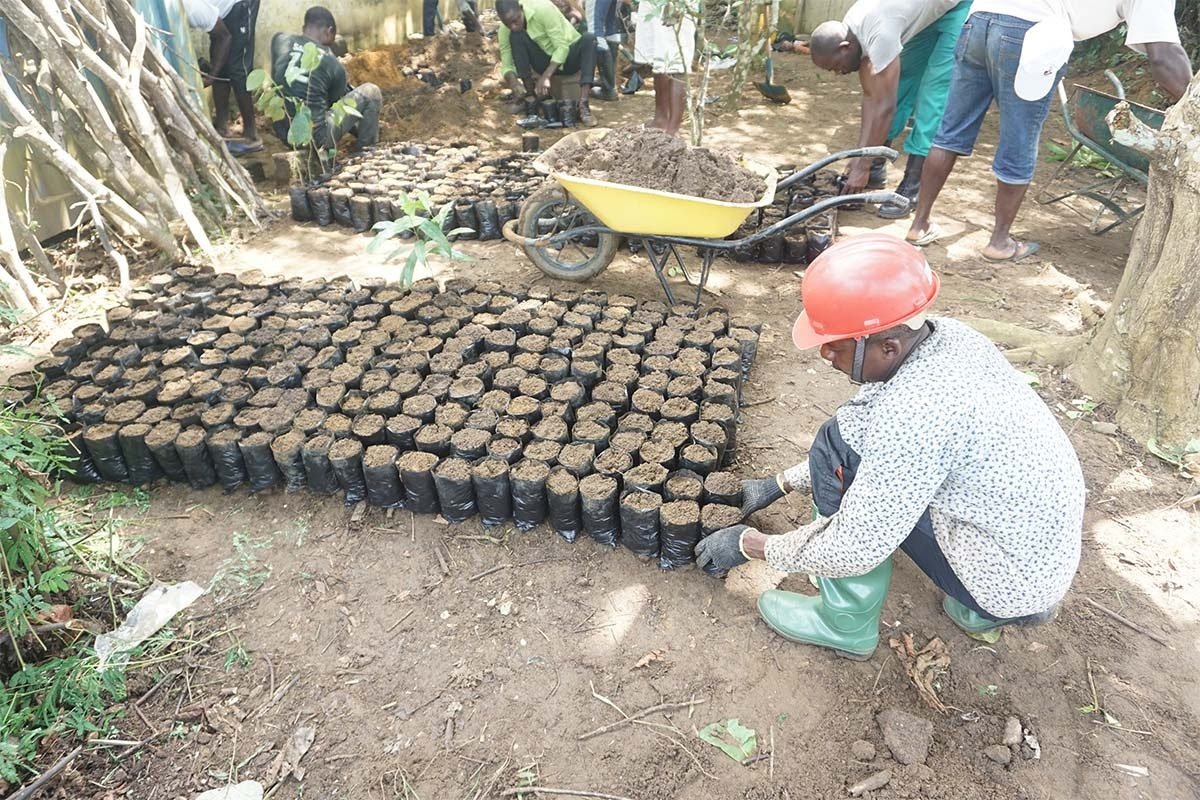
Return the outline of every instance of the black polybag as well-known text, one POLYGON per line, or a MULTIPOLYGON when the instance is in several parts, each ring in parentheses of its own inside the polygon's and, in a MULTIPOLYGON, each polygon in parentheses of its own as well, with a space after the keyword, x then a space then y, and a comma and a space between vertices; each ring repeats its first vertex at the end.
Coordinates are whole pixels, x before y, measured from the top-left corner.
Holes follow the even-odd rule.
POLYGON ((352 226, 356 232, 364 232, 370 229, 373 223, 372 203, 370 198, 365 196, 356 196, 351 198, 350 203, 350 213, 352 226))
POLYGON ((75 430, 68 434, 66 450, 68 469, 71 478, 78 483, 96 483, 102 481, 103 479, 83 441, 83 434, 81 430, 75 430))
POLYGON ((165 420, 154 427, 146 438, 146 443, 159 467, 169 480, 176 482, 186 482, 188 477, 176 447, 176 440, 182 429, 179 424, 171 420, 165 420))
POLYGON ((363 469, 368 501, 371 505, 387 508, 396 508, 403 507, 405 498, 396 463, 398 452, 393 445, 373 445, 367 449, 363 459, 363 469))
POLYGON ((553 530, 568 542, 574 542, 582 529, 581 509, 578 488, 578 479, 569 471, 561 467, 557 467, 551 472, 546 484, 546 490, 550 524, 553 530))
POLYGON ((621 535, 618 507, 618 484, 615 478, 596 473, 588 476, 580 481, 581 516, 584 529, 592 539, 601 544, 611 547, 615 547, 621 535))
POLYGON ((128 477, 128 471, 122 455, 118 435, 118 428, 110 424, 103 424, 88 427, 84 432, 83 441, 99 473, 105 481, 124 482, 128 477))
POLYGON ((480 241, 491 241, 501 237, 497 205, 489 200, 482 200, 475 203, 474 210, 478 225, 478 237, 480 241))
POLYGON ((142 485, 150 483, 163 475, 145 441, 146 436, 151 430, 150 426, 140 423, 122 426, 118 436, 121 451, 127 467, 127 481, 133 485, 142 485))
POLYGON ((339 486, 344 492, 344 501, 346 505, 352 505, 366 499, 366 488, 362 466, 363 447, 361 442, 352 438, 345 438, 337 441, 330 450, 329 457, 331 466, 339 486))
POLYGON ((530 530, 545 521, 548 511, 546 495, 546 481, 550 468, 543 462, 524 459, 510 470, 510 483, 513 500, 514 519, 519 530, 530 530))
POLYGON ((411 451, 402 455, 397 464, 405 491, 407 507, 415 513, 436 514, 439 510, 438 497, 432 471, 438 462, 438 457, 430 453, 419 451, 411 451))
POLYGON ((660 496, 652 492, 635 490, 627 492, 620 501, 621 541, 626 547, 637 555, 645 557, 657 557, 660 552, 659 527, 659 512, 662 504, 660 496))
POLYGON ((336 492, 339 486, 329 458, 329 451, 335 440, 330 434, 319 434, 307 440, 302 451, 302 456, 308 489, 319 494, 331 494, 336 492))
POLYGON ((271 451, 277 466, 284 479, 286 492, 294 492, 300 490, 306 483, 306 474, 303 458, 303 450, 305 442, 304 435, 296 430, 274 438, 271 444, 271 451))
POLYGON ((228 429, 211 434, 207 438, 207 446, 221 487, 228 492, 233 491, 248 479, 240 448, 241 433, 235 429, 228 429))
POLYGON ((350 204, 352 193, 348 190, 335 190, 330 192, 330 197, 333 217, 334 221, 343 226, 350 227, 354 225, 351 213, 350 204))
POLYGON ((334 221, 331 202, 330 189, 323 187, 308 190, 308 199, 312 217, 321 226, 331 225, 334 221))
POLYGON ((660 512, 660 539, 661 549, 659 563, 661 569, 673 569, 683 567, 695 560, 695 547, 701 537, 700 510, 699 504, 694 501, 676 501, 662 505, 660 512), (686 523, 672 523, 667 520, 671 507, 686 508, 687 516, 694 516, 694 520, 686 523))
POLYGON ((463 459, 451 457, 442 460, 433 472, 433 478, 442 516, 450 522, 462 522, 474 515, 477 509, 470 464, 463 459), (459 475, 450 475, 451 470, 459 472, 459 475))
POLYGON ((512 503, 508 464, 503 458, 489 457, 479 461, 472 470, 472 483, 474 487, 477 504, 484 526, 497 526, 502 524, 512 516, 512 503))
POLYGON ((308 192, 304 187, 293 187, 289 189, 291 212, 293 220, 299 222, 307 222, 312 220, 313 216, 309 201, 308 192))
POLYGON ((203 429, 196 427, 182 431, 176 438, 175 447, 186 474, 189 485, 197 491, 212 486, 218 482, 218 477, 206 443, 203 429))
POLYGON ((281 476, 275 462, 271 447, 274 438, 273 434, 258 432, 243 438, 239 443, 249 482, 250 491, 254 493, 267 490, 280 481, 281 476))

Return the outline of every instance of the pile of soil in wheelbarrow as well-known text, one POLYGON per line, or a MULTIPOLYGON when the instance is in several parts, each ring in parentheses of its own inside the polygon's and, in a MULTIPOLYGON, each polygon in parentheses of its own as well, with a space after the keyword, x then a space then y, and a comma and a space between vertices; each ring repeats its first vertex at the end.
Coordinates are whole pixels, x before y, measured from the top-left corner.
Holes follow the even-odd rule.
POLYGON ((742 167, 733 156, 703 148, 691 148, 683 141, 660 130, 630 125, 614 129, 598 141, 564 146, 553 162, 554 169, 569 175, 726 202, 748 203, 759 199, 765 188, 763 179, 742 167))

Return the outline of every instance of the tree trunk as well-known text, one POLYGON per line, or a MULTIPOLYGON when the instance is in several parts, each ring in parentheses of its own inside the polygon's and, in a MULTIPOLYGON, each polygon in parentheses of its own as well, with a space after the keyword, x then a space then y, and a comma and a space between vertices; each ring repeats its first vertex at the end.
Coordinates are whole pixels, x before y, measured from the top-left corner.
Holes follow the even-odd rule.
POLYGON ((1161 132, 1152 131, 1120 106, 1108 117, 1114 140, 1149 154, 1152 164, 1145 211, 1134 235, 1124 275, 1109 311, 1066 375, 1093 398, 1113 405, 1118 423, 1128 434, 1143 442, 1153 438, 1167 448, 1181 448, 1200 435, 1200 283, 1196 270, 1197 232, 1200 228, 1200 142, 1193 133, 1200 127, 1200 79, 1197 75, 1184 98, 1169 110, 1161 132))

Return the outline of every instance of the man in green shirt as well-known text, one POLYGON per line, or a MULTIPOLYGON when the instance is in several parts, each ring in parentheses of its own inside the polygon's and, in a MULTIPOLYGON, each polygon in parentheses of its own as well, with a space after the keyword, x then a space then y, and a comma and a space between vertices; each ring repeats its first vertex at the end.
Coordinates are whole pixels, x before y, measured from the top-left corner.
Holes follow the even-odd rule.
MULTIPOLYGON (((379 118, 382 102, 381 90, 374 84, 369 83, 350 89, 346 70, 330 50, 337 33, 336 22, 331 12, 324 7, 314 6, 306 11, 302 34, 289 36, 278 34, 272 39, 272 80, 284 89, 291 115, 301 104, 309 106, 313 122, 313 144, 320 149, 332 149, 345 133, 354 133, 359 147, 374 145, 379 139, 379 118), (307 81, 298 80, 287 81, 288 67, 310 42, 322 50, 321 63, 307 75, 307 81), (356 113, 349 113, 335 121, 332 105, 343 98, 353 99, 356 113)), ((274 124, 274 131, 286 142, 289 122, 285 119, 274 124)))
POLYGON ((579 73, 578 120, 586 125, 593 126, 597 123, 589 110, 588 99, 591 88, 595 84, 596 42, 594 34, 578 32, 550 0, 496 0, 496 11, 502 23, 498 36, 504 77, 516 97, 524 96, 527 101, 549 95, 552 75, 579 73))

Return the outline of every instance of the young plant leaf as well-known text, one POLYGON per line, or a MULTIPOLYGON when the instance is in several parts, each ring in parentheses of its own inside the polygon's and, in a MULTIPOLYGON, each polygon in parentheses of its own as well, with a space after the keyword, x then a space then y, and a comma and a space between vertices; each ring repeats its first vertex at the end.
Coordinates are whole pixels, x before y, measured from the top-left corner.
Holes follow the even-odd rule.
POLYGON ((699 739, 716 747, 734 760, 740 763, 754 756, 757 752, 756 732, 752 729, 742 725, 737 718, 722 722, 715 722, 704 727, 699 733, 699 739))

